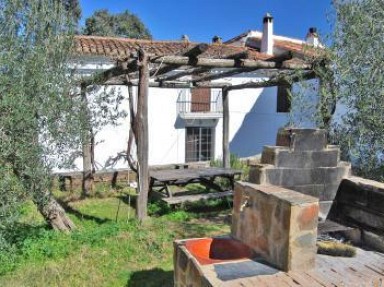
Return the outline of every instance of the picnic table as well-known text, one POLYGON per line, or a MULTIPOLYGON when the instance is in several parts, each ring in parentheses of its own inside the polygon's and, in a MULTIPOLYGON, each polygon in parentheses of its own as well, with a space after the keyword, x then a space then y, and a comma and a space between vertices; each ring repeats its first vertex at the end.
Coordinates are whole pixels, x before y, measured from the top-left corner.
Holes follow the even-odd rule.
POLYGON ((196 201, 204 199, 225 197, 233 195, 234 179, 236 175, 241 175, 241 170, 226 168, 208 167, 210 168, 190 168, 174 169, 156 170, 150 171, 150 184, 149 189, 151 194, 161 198, 161 199, 169 204, 176 204, 188 201, 196 201), (206 191, 201 193, 190 195, 175 195, 170 188, 170 186, 185 186, 193 183, 198 183, 206 187, 206 191), (215 178, 225 178, 229 180, 230 189, 225 189, 215 182, 215 178), (215 192, 208 192, 209 188, 215 190, 215 192))

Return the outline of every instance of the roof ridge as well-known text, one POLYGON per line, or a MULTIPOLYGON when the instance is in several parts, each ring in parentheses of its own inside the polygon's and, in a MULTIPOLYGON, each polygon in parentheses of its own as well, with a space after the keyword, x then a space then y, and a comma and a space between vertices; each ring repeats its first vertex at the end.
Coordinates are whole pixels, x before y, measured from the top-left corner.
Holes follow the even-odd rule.
POLYGON ((121 41, 126 42, 134 42, 153 43, 181 43, 200 44, 197 42, 184 42, 181 40, 159 40, 145 39, 127 38, 123 37, 107 36, 84 35, 75 35, 74 37, 78 39, 86 39, 105 40, 121 41))

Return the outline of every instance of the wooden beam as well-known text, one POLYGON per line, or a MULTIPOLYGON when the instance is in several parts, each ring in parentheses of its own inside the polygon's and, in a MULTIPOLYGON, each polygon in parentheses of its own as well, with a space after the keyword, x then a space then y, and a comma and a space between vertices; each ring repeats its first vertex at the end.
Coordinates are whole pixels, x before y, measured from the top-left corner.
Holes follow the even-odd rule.
POLYGON ((228 59, 206 58, 198 58, 192 59, 187 57, 181 56, 166 56, 162 57, 158 57, 151 60, 151 62, 156 63, 161 63, 177 65, 188 65, 196 67, 219 68, 234 68, 239 67, 250 68, 271 69, 280 68, 280 66, 284 69, 309 69, 313 66, 311 64, 303 63, 285 63, 287 62, 280 63, 261 60, 235 59, 228 59))
POLYGON ((195 67, 193 68, 187 69, 176 73, 176 74, 160 77, 156 78, 155 80, 159 82, 171 81, 185 76, 194 74, 199 73, 206 72, 204 71, 209 71, 210 69, 199 67, 195 67))
MULTIPOLYGON (((183 56, 191 58, 195 58, 199 55, 205 52, 209 47, 209 45, 204 43, 202 43, 195 46, 191 49, 182 54, 184 55, 183 56)), ((157 68, 152 70, 150 73, 150 77, 163 75, 182 66, 183 65, 166 65, 163 67, 157 68)), ((159 64, 162 65, 163 63, 159 64)))
POLYGON ((137 141, 138 167, 138 188, 137 209, 136 207, 137 216, 140 222, 146 219, 147 215, 147 210, 149 187, 149 183, 148 146, 149 139, 148 132, 148 99, 149 77, 148 56, 144 50, 140 48, 139 55, 139 84, 138 89, 137 112, 135 119, 137 135, 136 136, 137 141))
POLYGON ((198 78, 193 79, 193 83, 209 81, 216 80, 214 79, 219 79, 235 75, 237 74, 249 72, 255 70, 255 69, 254 69, 235 68, 228 71, 212 73, 208 75, 201 76, 198 78))
POLYGON ((222 89, 222 94, 223 114, 223 140, 222 144, 223 160, 223 167, 226 168, 230 168, 230 161, 229 140, 229 99, 228 95, 229 93, 228 89, 222 89))
POLYGON ((136 61, 130 60, 129 60, 125 62, 119 62, 116 67, 114 67, 98 74, 87 79, 82 79, 81 84, 86 86, 95 85, 101 85, 103 84, 110 79, 121 75, 131 73, 137 71, 136 61))
POLYGON ((293 73, 289 75, 277 75, 273 77, 268 80, 256 82, 250 82, 242 84, 229 86, 230 87, 224 88, 230 91, 232 90, 236 90, 250 88, 261 88, 281 85, 282 84, 287 84, 285 83, 290 82, 292 83, 316 78, 316 73, 312 71, 308 71, 310 72, 297 74, 298 73, 293 73))
MULTIPOLYGON (((192 82, 186 81, 171 81, 167 82, 149 82, 149 87, 160 88, 167 88, 171 89, 173 88, 178 89, 187 88, 187 89, 195 87, 217 88, 220 88, 227 87, 231 84, 227 83, 222 83, 200 82, 195 84, 194 86, 192 82)), ((127 82, 123 77, 119 77, 117 78, 113 78, 106 82, 104 83, 107 85, 127 85, 138 86, 140 83, 136 80, 132 80, 127 82)))

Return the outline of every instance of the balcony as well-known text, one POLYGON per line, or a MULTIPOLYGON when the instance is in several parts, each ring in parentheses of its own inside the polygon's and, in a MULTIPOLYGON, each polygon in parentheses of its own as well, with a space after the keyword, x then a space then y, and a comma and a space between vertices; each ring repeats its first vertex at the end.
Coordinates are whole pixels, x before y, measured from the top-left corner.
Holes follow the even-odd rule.
POLYGON ((214 90, 210 92, 209 97, 193 97, 189 91, 184 90, 180 92, 177 101, 177 113, 181 118, 186 119, 218 119, 222 117, 222 94, 221 90, 217 91, 214 90))

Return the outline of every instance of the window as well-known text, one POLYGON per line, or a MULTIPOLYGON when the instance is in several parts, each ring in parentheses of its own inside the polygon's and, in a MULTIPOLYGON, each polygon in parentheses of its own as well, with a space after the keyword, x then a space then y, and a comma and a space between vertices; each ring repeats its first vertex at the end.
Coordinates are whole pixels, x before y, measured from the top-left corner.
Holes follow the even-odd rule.
POLYGON ((285 84, 278 86, 277 91, 277 112, 280 113, 286 113, 290 111, 291 107, 291 103, 290 99, 291 93, 291 85, 287 83, 288 84, 285 84))
POLYGON ((191 90, 191 112, 208 112, 210 111, 211 93, 211 89, 209 88, 195 88, 191 90))
POLYGON ((213 128, 205 127, 186 127, 186 162, 203 161, 208 161, 213 159, 213 146, 214 148, 213 139, 213 134, 214 132, 213 128))

